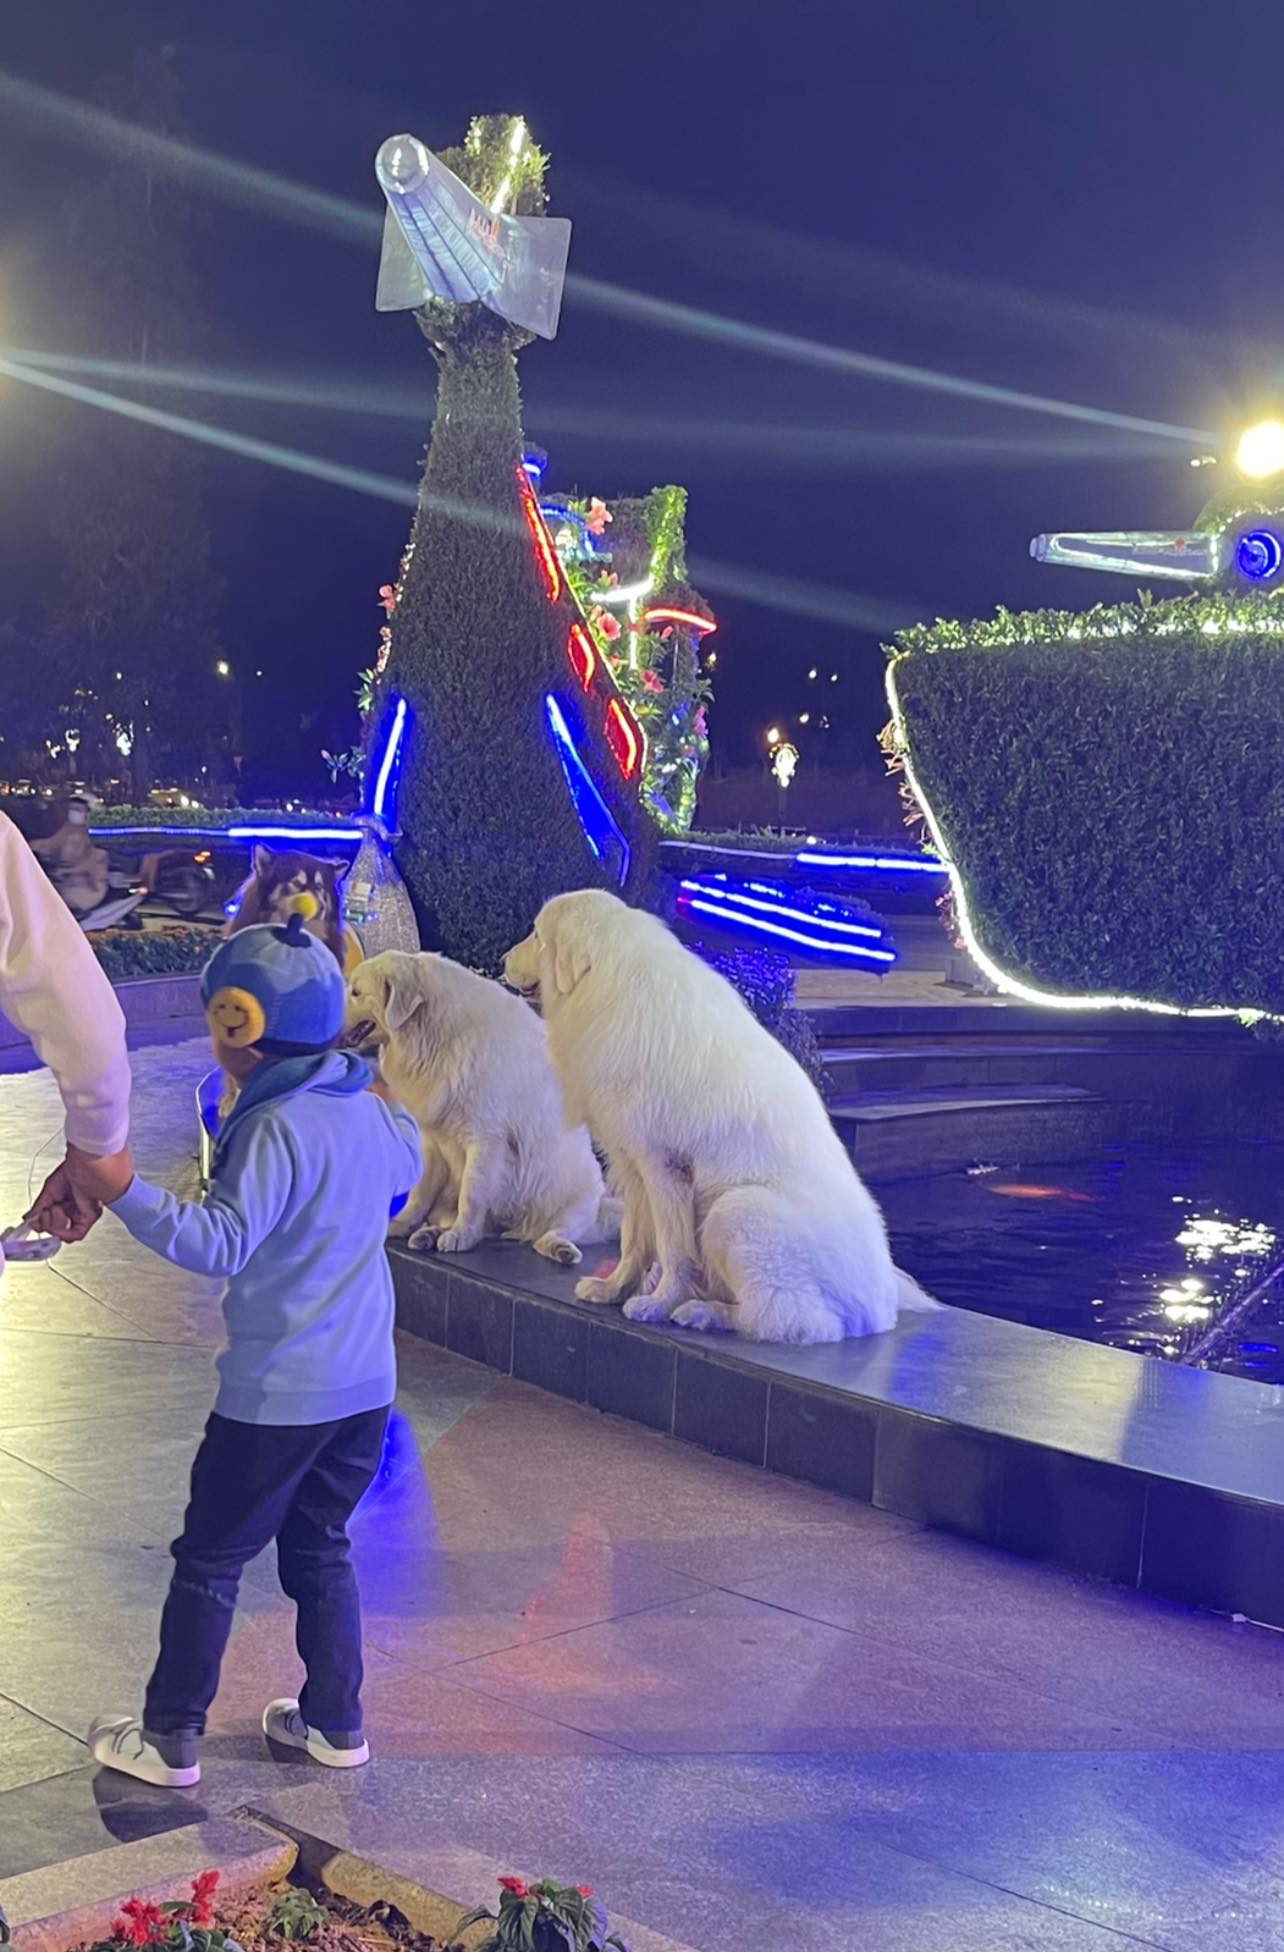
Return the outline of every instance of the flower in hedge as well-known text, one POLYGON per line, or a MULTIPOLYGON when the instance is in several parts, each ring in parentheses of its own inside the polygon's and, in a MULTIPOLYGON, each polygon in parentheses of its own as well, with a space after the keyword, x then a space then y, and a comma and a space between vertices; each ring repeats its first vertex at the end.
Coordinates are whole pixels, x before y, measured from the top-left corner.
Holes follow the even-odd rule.
POLYGON ((604 532, 606 525, 614 520, 611 513, 603 501, 597 497, 591 497, 588 512, 585 521, 585 526, 589 533, 595 536, 601 536, 604 532))
POLYGON ((398 599, 397 589, 392 584, 385 584, 379 588, 379 600, 387 615, 391 616, 396 606, 398 599))
POLYGON ((217 1870, 210 1870, 201 1874, 193 1883, 191 1914, 192 1923, 199 1927, 209 1927, 213 1922, 212 1899, 221 1877, 217 1870))
POLYGON ((640 675, 642 685, 653 694, 661 694, 664 690, 664 681, 659 673, 651 669, 646 669, 640 675))
POLYGON ((500 1877, 499 1883, 501 1888, 517 1899, 525 1899, 528 1895, 528 1887, 522 1879, 514 1876, 500 1877))

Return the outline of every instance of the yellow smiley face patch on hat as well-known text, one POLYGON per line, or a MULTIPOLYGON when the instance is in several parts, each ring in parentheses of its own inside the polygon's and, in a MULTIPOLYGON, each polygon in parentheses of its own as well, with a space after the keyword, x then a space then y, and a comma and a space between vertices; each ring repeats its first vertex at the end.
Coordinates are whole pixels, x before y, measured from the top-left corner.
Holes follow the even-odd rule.
POLYGON ((247 1048, 257 1043, 266 1033, 266 1019, 263 1007, 257 998, 245 989, 235 986, 218 989, 210 999, 206 1009, 206 1015, 212 1031, 222 1043, 234 1049, 247 1048))

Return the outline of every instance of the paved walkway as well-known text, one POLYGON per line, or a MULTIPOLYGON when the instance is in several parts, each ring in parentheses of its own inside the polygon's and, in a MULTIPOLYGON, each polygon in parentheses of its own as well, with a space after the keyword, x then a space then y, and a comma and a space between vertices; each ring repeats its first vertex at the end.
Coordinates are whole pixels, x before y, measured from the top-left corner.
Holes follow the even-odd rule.
MULTIPOLYGON (((259 1706, 296 1679, 288 1619, 265 1564, 248 1577, 198 1794, 162 1794, 91 1772, 78 1738, 94 1711, 135 1705, 149 1660, 191 1453, 209 1398, 219 1315, 211 1286, 172 1275, 106 1222, 85 1248, 46 1267, 10 1268, 0 1289, 0 1894, 6 1877, 252 1803, 413 1875, 454 1849, 591 1882, 619 1911, 692 1948, 1263 1948, 1284 1946, 1284 1656, 1279 1639, 1001 1557, 567 1405, 416 1344, 403 1347, 400 1411, 385 1472, 356 1526, 370 1645, 368 1712, 377 1761, 352 1781, 269 1761, 255 1733, 259 1706)), ((140 1055, 137 1147, 144 1167, 173 1181, 188 1173, 191 1092, 202 1065, 198 1046, 140 1055)), ((59 1123, 49 1080, 38 1074, 5 1080, 0 1108, 0 1214, 21 1211, 32 1153, 59 1123)))

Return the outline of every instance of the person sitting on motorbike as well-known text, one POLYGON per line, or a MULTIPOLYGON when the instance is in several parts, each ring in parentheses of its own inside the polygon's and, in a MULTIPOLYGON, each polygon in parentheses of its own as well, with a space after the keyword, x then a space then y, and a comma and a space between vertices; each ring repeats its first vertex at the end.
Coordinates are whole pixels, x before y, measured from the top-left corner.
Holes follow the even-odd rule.
POLYGON ((109 858, 106 851, 95 844, 88 831, 91 804, 85 796, 74 795, 67 801, 61 826, 51 835, 43 839, 33 839, 30 844, 67 906, 78 918, 89 914, 107 899, 109 891, 109 858))

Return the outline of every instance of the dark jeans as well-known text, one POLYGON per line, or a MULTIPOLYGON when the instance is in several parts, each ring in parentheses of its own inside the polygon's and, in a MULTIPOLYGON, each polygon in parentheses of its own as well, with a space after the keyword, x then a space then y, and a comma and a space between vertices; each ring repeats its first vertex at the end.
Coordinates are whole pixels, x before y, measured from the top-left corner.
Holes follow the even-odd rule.
POLYGON ((354 1734, 361 1729, 360 1691, 363 1677, 359 1596, 349 1557, 348 1520, 379 1468, 388 1413, 387 1408, 324 1424, 288 1427, 246 1424, 211 1415, 194 1466, 183 1532, 172 1548, 175 1568, 161 1623, 160 1654, 146 1693, 144 1727, 159 1736, 200 1736, 215 1695, 244 1566, 275 1538, 281 1587, 297 1606, 297 1648, 308 1675, 299 1706, 307 1724, 328 1734, 354 1734))

